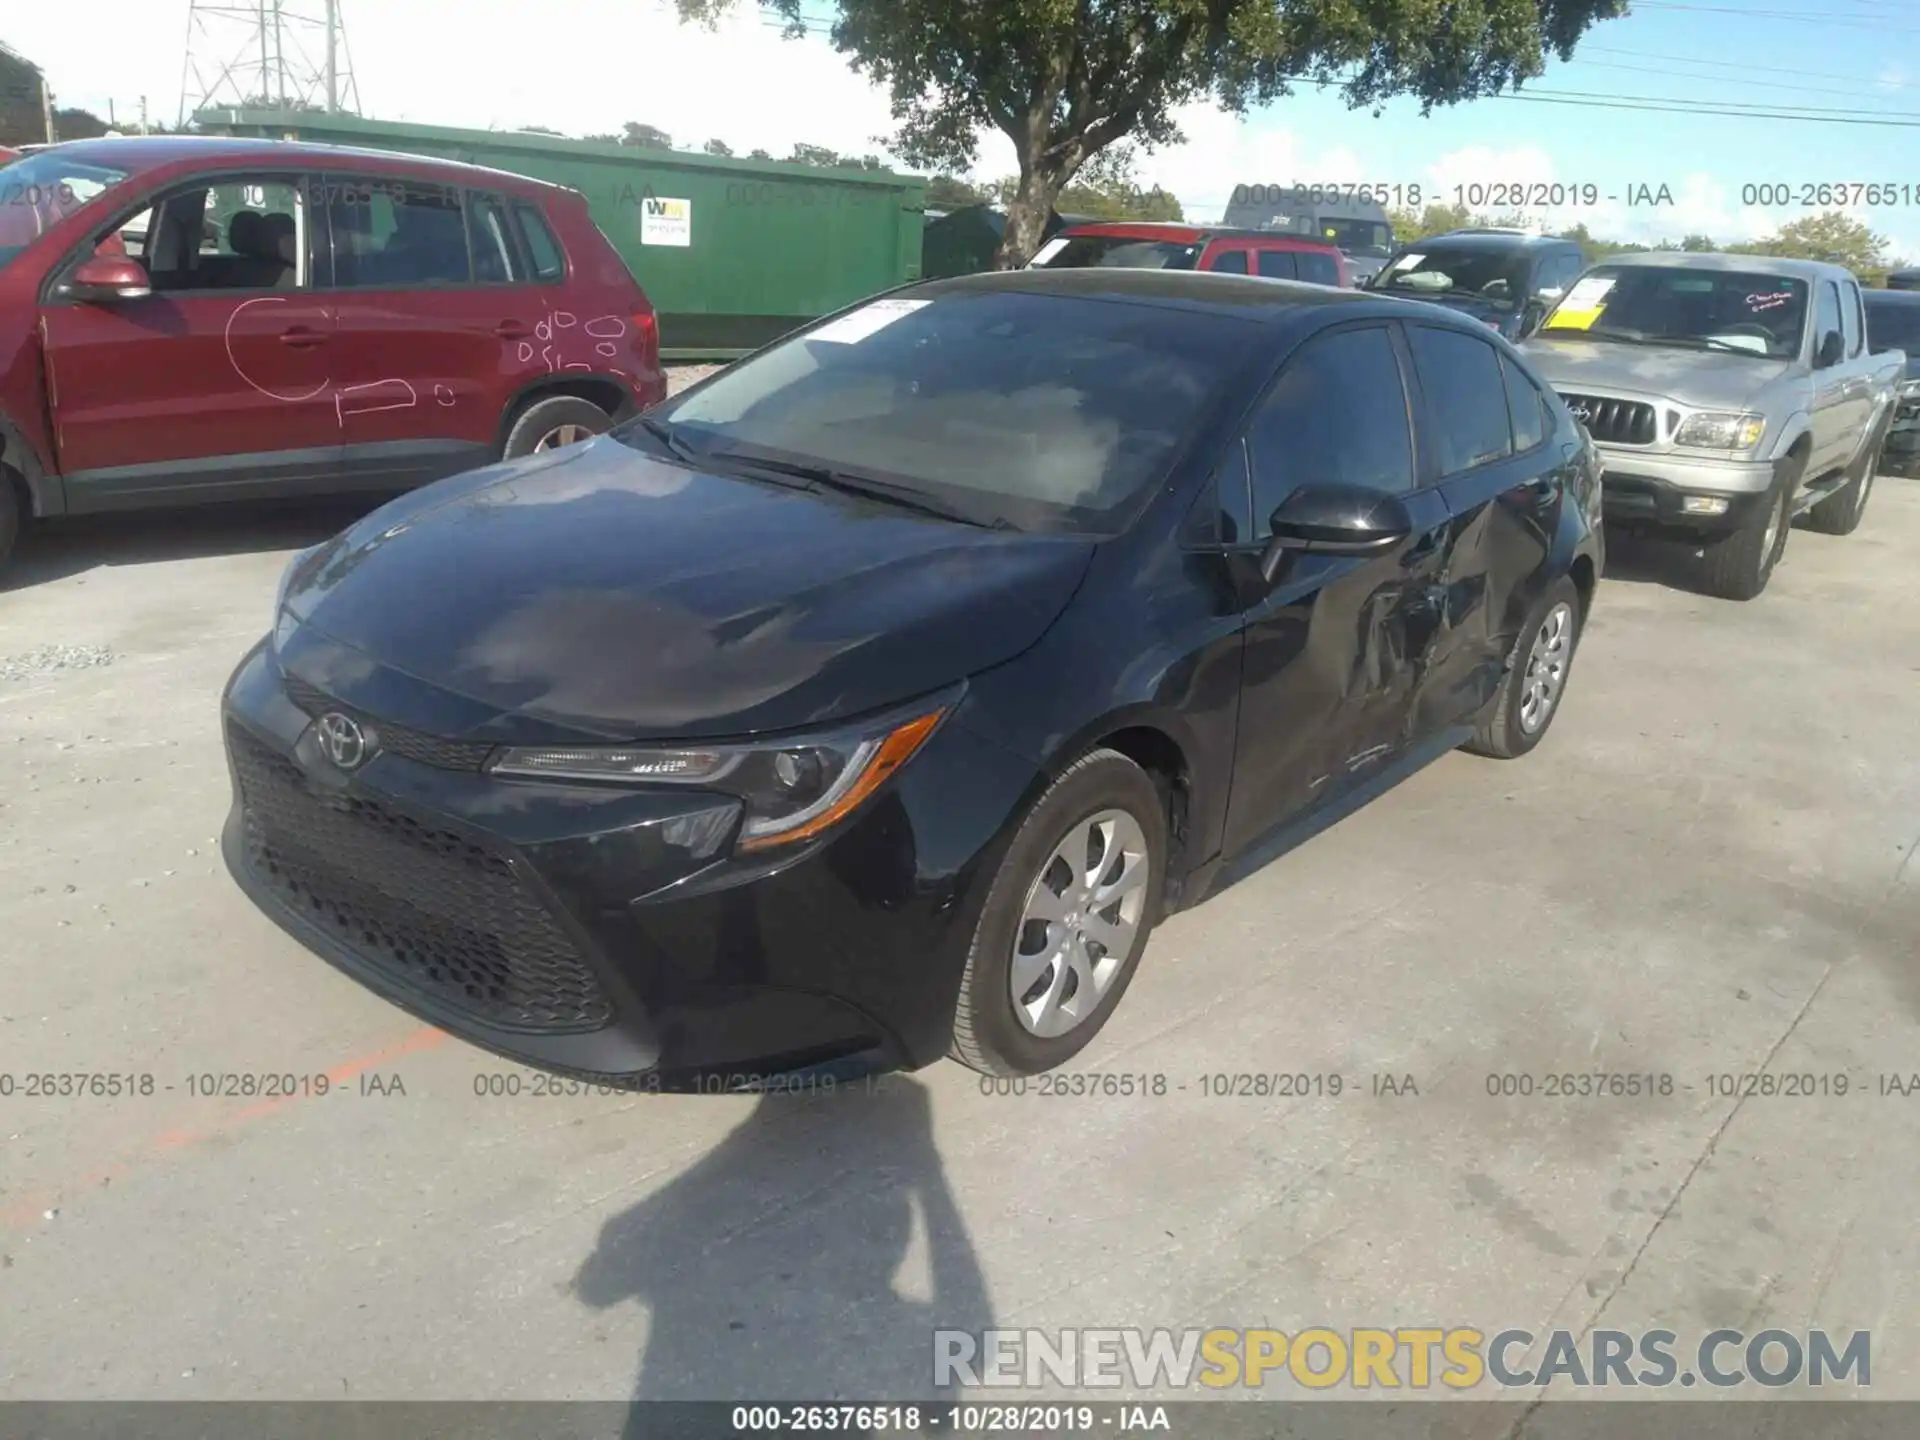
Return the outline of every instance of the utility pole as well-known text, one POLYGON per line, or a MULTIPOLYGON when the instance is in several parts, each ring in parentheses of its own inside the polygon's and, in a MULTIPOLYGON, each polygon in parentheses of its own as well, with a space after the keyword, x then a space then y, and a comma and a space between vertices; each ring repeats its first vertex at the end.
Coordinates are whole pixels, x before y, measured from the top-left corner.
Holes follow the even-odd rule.
POLYGON ((325 0, 325 78, 326 108, 328 113, 338 113, 338 68, 337 61, 338 19, 337 0, 325 0))
POLYGON ((139 114, 140 118, 140 131, 143 136, 150 134, 150 130, 148 116, 147 97, 143 94, 140 98, 139 114))
POLYGON ((277 97, 279 108, 286 109, 286 73, 283 46, 280 0, 273 0, 273 32, 274 66, 277 85, 277 97))
POLYGON ((47 144, 57 143, 57 135, 53 113, 52 93, 44 71, 39 75, 40 81, 44 131, 47 144))

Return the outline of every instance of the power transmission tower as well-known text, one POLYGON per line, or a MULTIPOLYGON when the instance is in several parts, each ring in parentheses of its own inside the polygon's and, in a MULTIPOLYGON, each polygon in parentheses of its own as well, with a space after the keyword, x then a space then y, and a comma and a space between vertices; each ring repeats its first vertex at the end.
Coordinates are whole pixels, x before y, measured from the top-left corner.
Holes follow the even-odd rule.
POLYGON ((188 33, 181 99, 180 124, 185 124, 199 110, 214 107, 260 107, 358 113, 360 104, 338 0, 189 0, 188 33))

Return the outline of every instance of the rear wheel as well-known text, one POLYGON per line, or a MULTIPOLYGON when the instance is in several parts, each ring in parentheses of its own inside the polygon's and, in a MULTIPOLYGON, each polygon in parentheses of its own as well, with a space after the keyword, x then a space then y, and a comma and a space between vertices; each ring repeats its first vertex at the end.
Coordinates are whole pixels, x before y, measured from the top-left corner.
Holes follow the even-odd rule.
POLYGON ((1884 446, 1884 428, 1872 437, 1856 471, 1843 486, 1811 508, 1808 513, 1809 528, 1821 533, 1842 536, 1850 534, 1857 529, 1863 517, 1884 446))
POLYGON ((1116 1008, 1138 964, 1161 907, 1167 852, 1167 820, 1160 790, 1146 772, 1118 752, 1100 749, 1077 760, 1049 787, 1022 822, 993 881, 969 952, 956 1009, 951 1055, 977 1071, 1000 1076, 1029 1075, 1056 1068, 1088 1045, 1116 1008))
POLYGON ((1555 581, 1524 622, 1509 659, 1508 672, 1492 712, 1464 748, 1472 753, 1492 758, 1511 759, 1527 753, 1543 740, 1566 688, 1579 639, 1583 613, 1578 590, 1569 576, 1555 581))
POLYGON ((1743 601, 1758 597, 1764 590, 1784 548, 1791 525, 1791 505, 1806 463, 1805 455, 1793 455, 1761 505, 1733 533, 1710 543, 1706 548, 1704 579, 1708 592, 1720 598, 1743 601))
POLYGON ((611 417, 598 406, 579 397, 562 395, 537 400, 523 411, 510 428, 503 450, 503 457, 509 459, 560 448, 592 438, 610 429, 611 417))

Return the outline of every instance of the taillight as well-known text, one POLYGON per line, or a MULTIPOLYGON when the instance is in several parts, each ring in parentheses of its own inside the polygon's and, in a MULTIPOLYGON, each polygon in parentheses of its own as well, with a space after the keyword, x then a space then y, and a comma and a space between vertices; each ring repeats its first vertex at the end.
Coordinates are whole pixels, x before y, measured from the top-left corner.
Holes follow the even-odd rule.
POLYGON ((657 364, 659 357, 659 337, 657 317, 651 309, 635 312, 633 316, 641 355, 649 369, 657 364))

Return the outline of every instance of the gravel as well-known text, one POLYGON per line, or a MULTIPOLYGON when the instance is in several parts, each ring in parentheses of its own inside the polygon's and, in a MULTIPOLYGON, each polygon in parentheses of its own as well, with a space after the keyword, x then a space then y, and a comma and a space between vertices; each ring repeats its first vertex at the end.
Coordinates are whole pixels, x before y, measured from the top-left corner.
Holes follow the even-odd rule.
POLYGON ((110 647, 79 645, 44 645, 23 654, 0 658, 0 681, 15 681, 50 672, 79 670, 103 667, 112 663, 115 657, 110 647))

